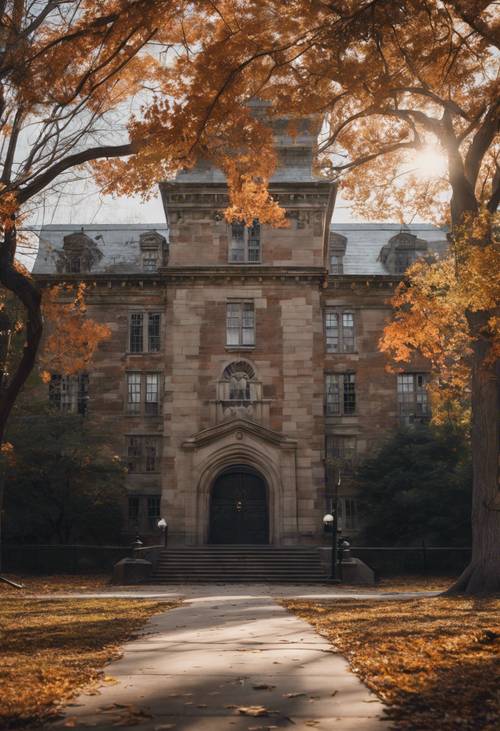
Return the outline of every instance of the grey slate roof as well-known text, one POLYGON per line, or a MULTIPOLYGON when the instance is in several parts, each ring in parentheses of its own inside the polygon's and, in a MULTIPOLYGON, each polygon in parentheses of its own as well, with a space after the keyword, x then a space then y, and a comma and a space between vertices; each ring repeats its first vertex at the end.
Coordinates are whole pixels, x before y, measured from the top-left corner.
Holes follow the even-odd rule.
MULTIPOLYGON (((91 271, 97 273, 136 273, 141 272, 139 240, 140 235, 146 231, 156 231, 168 239, 168 230, 166 224, 112 224, 84 226, 84 232, 95 241, 103 256, 91 271)), ((384 223, 332 223, 331 230, 347 238, 346 250, 344 258, 344 275, 384 275, 389 274, 379 258, 381 248, 388 243, 389 239, 402 230, 400 224, 384 223)), ((81 231, 82 226, 56 224, 43 227, 39 236, 39 248, 33 270, 34 274, 55 273, 58 254, 63 248, 63 238, 69 234, 81 231)), ((430 251, 442 254, 447 247, 446 232, 430 224, 414 224, 404 228, 428 242, 430 251)))
POLYGON ((132 273, 142 271, 140 264, 141 260, 139 242, 140 235, 147 231, 156 231, 168 240, 168 228, 164 222, 157 224, 113 224, 85 225, 57 224, 44 226, 41 230, 39 236, 39 247, 33 270, 35 274, 55 273, 59 254, 63 249, 63 238, 69 234, 82 231, 95 241, 103 256, 101 260, 92 268, 92 272, 99 273, 132 273))
MULTIPOLYGON (((343 263, 345 275, 385 275, 389 273, 379 258, 381 248, 394 236, 402 230, 401 225, 392 223, 331 223, 331 231, 346 237, 347 241, 343 263)), ((447 249, 446 231, 431 224, 420 223, 405 226, 404 230, 409 232, 428 242, 430 252, 442 255, 447 249)))

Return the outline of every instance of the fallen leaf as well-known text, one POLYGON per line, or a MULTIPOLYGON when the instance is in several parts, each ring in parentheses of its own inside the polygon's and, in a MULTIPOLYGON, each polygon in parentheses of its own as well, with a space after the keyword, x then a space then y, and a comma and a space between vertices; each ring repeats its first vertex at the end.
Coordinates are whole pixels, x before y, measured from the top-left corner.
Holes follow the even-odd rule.
POLYGON ((262 706, 250 706, 244 707, 237 707, 238 712, 242 715, 257 717, 265 716, 269 715, 269 710, 262 706))

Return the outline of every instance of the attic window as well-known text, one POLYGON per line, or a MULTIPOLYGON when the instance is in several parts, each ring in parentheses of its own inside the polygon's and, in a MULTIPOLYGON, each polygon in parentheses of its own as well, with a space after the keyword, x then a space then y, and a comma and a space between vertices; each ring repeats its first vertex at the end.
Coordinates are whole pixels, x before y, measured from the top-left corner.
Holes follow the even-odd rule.
POLYGON ((343 260, 346 250, 347 238, 337 233, 331 232, 329 238, 329 244, 328 261, 329 273, 332 274, 343 275, 343 260))
POLYGON ((142 268, 144 272, 149 273, 157 272, 159 267, 163 264, 167 247, 167 243, 165 238, 155 231, 148 231, 140 235, 139 242, 141 252, 142 268))
POLYGON ((399 233, 389 239, 388 243, 381 248, 379 258, 384 265, 390 274, 401 275, 420 257, 425 255, 428 250, 428 242, 419 238, 406 229, 402 229, 399 233))
POLYGON ((56 266, 58 272, 62 273, 77 274, 88 272, 102 259, 103 255, 97 246, 96 241, 89 237, 82 227, 81 231, 70 234, 64 237, 63 242, 63 251, 59 253, 59 259, 56 266))

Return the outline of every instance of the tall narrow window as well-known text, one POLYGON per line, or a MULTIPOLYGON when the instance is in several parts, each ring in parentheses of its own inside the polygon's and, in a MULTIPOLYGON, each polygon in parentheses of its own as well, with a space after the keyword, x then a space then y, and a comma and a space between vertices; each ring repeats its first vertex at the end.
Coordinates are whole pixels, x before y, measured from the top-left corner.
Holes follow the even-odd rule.
POLYGON ((354 313, 351 311, 345 311, 333 309, 327 309, 325 312, 325 326, 326 348, 327 352, 339 353, 342 352, 354 352, 355 348, 355 330, 354 313))
POLYGON ((358 520, 358 508, 357 501, 350 497, 341 497, 338 501, 338 511, 339 527, 348 530, 354 530, 359 527, 358 520))
POLYGON ((131 353, 139 353, 143 352, 143 320, 144 318, 143 313, 132 313, 130 317, 130 343, 129 347, 131 353))
POLYGON ((260 224, 256 218, 251 225, 247 226, 241 222, 235 222, 231 224, 231 238, 229 248, 229 263, 260 263, 261 259, 261 247, 260 224))
POLYGON ((147 511, 149 527, 152 529, 157 529, 157 523, 160 516, 161 497, 158 495, 147 496, 147 511))
POLYGON ((424 373, 411 373, 409 374, 399 374, 397 387, 399 414, 401 424, 408 425, 415 423, 424 423, 428 421, 430 417, 430 412, 427 389, 429 380, 428 374, 424 373))
POLYGON ((229 253, 229 261, 232 263, 243 263, 245 260, 245 225, 240 222, 235 222, 231 224, 231 237, 229 253))
POLYGON ((145 412, 146 415, 154 416, 158 415, 159 409, 159 373, 146 374, 146 389, 145 412))
POLYGON ((62 376, 54 373, 49 384, 49 403, 63 413, 78 414, 84 416, 87 412, 89 395, 88 390, 89 378, 87 374, 81 374, 69 376, 62 376))
POLYGON ((128 496, 128 520, 130 528, 136 529, 138 524, 139 518, 139 496, 128 496))
POLYGON ((343 274, 343 259, 346 251, 347 239, 345 236, 330 231, 329 240, 329 250, 328 254, 329 258, 329 270, 330 274, 343 274))
POLYGON ((355 413, 356 408, 355 373, 345 373, 343 374, 327 374, 325 387, 326 395, 326 414, 331 416, 340 415, 351 415, 355 413))
POLYGON ((226 336, 226 344, 229 346, 251 346, 255 344, 255 326, 254 303, 245 301, 234 301, 227 303, 226 336))
POLYGON ((141 373, 127 373, 127 412, 130 414, 140 414, 141 408, 141 373))
POLYGON ((130 316, 129 325, 129 353, 150 353, 159 352, 161 348, 161 314, 157 312, 132 312, 130 316))
POLYGON ((159 313, 148 313, 148 352, 160 352, 160 324, 161 318, 159 313))

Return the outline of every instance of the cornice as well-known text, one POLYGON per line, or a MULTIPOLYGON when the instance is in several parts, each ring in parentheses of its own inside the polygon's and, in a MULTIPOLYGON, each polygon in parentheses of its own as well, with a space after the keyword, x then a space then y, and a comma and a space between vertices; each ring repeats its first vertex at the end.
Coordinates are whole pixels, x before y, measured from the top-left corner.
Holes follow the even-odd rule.
POLYGON ((179 282, 189 282, 210 281, 220 283, 231 281, 263 281, 310 282, 322 287, 322 291, 326 294, 340 290, 351 290, 382 289, 393 290, 401 281, 400 277, 388 275, 328 275, 323 267, 240 265, 221 265, 217 266, 167 266, 152 274, 142 273, 108 273, 104 272, 94 273, 68 274, 33 273, 33 278, 42 288, 62 284, 75 285, 82 282, 90 286, 112 288, 162 289, 168 284, 179 282))

